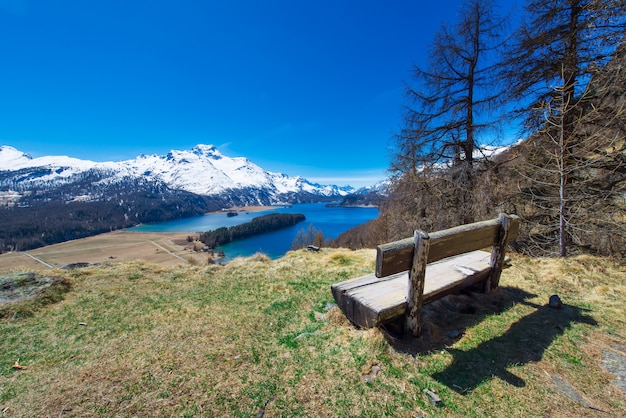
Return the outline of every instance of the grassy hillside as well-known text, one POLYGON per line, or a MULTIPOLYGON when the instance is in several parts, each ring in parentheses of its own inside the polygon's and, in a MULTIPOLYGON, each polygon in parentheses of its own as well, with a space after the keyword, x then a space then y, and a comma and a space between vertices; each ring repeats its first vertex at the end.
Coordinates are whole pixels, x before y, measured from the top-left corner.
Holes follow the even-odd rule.
POLYGON ((626 407, 626 395, 615 386, 612 375, 603 367, 603 359, 620 354, 626 345, 626 268, 603 258, 533 259, 513 255, 512 266, 504 271, 500 290, 490 295, 452 296, 429 306, 425 318, 425 335, 419 340, 396 340, 377 329, 360 331, 351 325, 337 308, 328 309, 331 283, 371 272, 374 268, 375 251, 322 250, 318 253, 297 250, 274 262, 261 255, 234 261, 226 266, 186 266, 166 267, 140 262, 126 262, 74 270, 40 271, 72 286, 63 299, 44 306, 28 301, 0 305, 0 416, 261 416, 503 416, 610 416, 619 416, 626 407), (565 306, 558 311, 545 306, 550 295, 558 292, 565 306), (430 389, 443 400, 435 406, 423 390, 430 389))

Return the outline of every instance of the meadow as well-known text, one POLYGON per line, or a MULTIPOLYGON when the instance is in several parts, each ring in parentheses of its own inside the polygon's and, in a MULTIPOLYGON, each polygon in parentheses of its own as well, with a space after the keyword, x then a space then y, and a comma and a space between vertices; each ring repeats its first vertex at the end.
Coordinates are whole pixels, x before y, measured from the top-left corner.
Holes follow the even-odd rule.
MULTIPOLYGON (((187 237, 198 235, 186 233, 140 233, 124 231, 116 231, 90 237, 68 241, 23 252, 11 252, 0 254, 0 271, 20 269, 37 269, 62 266, 80 263, 97 264, 125 261, 130 261, 139 259, 154 264, 170 266, 181 264, 207 264, 207 253, 193 251, 194 243, 188 241, 187 237)), ((196 247, 204 244, 195 242, 196 247)))
POLYGON ((332 303, 330 284, 374 271, 374 250, 323 249, 319 252, 294 251, 275 261, 263 255, 236 259, 227 265, 159 264, 153 262, 109 260, 100 265, 77 269, 14 268, 56 278, 58 285, 54 298, 45 292, 36 298, 0 304, 0 415, 8 417, 37 416, 366 416, 371 417, 460 416, 621 416, 626 408, 626 397, 610 365, 626 357, 626 267, 609 259, 584 256, 566 259, 537 259, 511 254, 511 265, 503 272, 500 289, 490 294, 452 295, 426 307, 423 336, 419 339, 401 338, 381 329, 357 330, 332 303), (561 310, 546 307, 550 295, 558 293, 563 303, 561 310))

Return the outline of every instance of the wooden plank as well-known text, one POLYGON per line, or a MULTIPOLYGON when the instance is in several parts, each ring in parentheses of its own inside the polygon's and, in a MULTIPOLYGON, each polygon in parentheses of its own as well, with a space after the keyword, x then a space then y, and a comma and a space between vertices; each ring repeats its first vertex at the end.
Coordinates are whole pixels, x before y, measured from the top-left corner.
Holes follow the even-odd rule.
MULTIPOLYGON (((501 221, 499 218, 491 220, 473 223, 431 233, 428 263, 456 255, 493 246, 498 242, 501 221)), ((413 238, 409 238, 402 240, 377 246, 376 277, 383 277, 410 269, 412 264, 414 247, 413 238)), ((509 215, 512 219, 507 239, 507 244, 516 238, 519 232, 520 218, 514 215, 509 215)))
MULTIPOLYGON (((406 300, 408 289, 408 272, 404 271, 381 279, 372 274, 332 285, 331 289, 337 303, 348 319, 358 326, 365 328, 370 328, 400 316, 406 312, 407 306, 406 300)), ((475 251, 431 263, 426 266, 423 296, 423 306, 444 296, 475 284, 486 279, 489 272, 490 253, 485 251, 475 251)))
POLYGON ((406 306, 405 300, 407 287, 408 275, 406 271, 404 273, 389 277, 382 280, 376 278, 374 274, 362 277, 367 281, 374 278, 369 286, 358 286, 352 287, 348 283, 346 287, 351 287, 350 289, 345 289, 340 292, 333 292, 335 299, 347 318, 357 325, 364 328, 370 328, 379 324, 381 320, 398 316, 404 313, 406 306), (397 308, 399 298, 405 304, 399 311, 397 308), (401 276, 400 280, 397 279, 401 276))
MULTIPOLYGON (((406 285, 393 280, 397 277, 393 276, 382 278, 377 278, 374 273, 331 285, 331 291, 335 300, 340 308, 348 318, 359 318, 359 325, 365 328, 374 327, 377 320, 377 315, 371 316, 372 312, 369 308, 363 309, 357 301, 361 299, 361 294, 367 294, 373 290, 372 286, 381 288, 382 290, 379 295, 381 302, 380 307, 377 311, 388 305, 393 305, 393 302, 387 300, 389 294, 393 294, 400 289, 406 289, 406 285)), ((405 272, 405 278, 408 276, 405 272)), ((395 315, 391 312, 390 315, 395 315)))

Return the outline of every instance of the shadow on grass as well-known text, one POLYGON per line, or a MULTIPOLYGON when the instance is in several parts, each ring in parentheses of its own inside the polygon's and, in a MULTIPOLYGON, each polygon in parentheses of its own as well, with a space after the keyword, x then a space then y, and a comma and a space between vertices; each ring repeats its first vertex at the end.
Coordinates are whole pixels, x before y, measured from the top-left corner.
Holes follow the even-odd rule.
POLYGON ((527 301, 535 296, 517 288, 503 287, 494 292, 486 295, 476 293, 468 295, 450 296, 425 307, 423 314, 423 336, 417 339, 406 337, 398 339, 390 335, 389 341, 397 350, 416 354, 431 352, 445 348, 453 357, 453 361, 446 369, 432 375, 433 378, 457 392, 463 394, 471 392, 484 380, 497 377, 517 387, 524 387, 526 382, 506 369, 511 366, 540 361, 547 349, 553 341, 575 323, 583 323, 596 326, 597 322, 582 309, 575 306, 564 304, 560 310, 535 304, 527 301), (486 316, 503 312, 517 304, 522 304, 532 307, 534 311, 515 322, 501 335, 484 342, 474 348, 466 350, 448 347, 453 343, 455 335, 462 334, 463 330, 482 321, 486 316))

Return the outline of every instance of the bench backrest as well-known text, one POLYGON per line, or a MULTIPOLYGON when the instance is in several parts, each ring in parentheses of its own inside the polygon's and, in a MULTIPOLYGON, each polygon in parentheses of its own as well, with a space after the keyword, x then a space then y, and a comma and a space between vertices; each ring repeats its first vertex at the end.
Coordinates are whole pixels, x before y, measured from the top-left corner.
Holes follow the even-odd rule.
MULTIPOLYGON (((497 245, 502 231, 503 216, 507 216, 510 220, 506 243, 515 239, 519 233, 520 219, 514 215, 502 215, 496 219, 458 226, 429 234, 430 240, 430 245, 427 262, 434 262, 452 256, 497 245)), ((384 277, 411 269, 414 251, 414 237, 377 246, 376 277, 384 277)))

